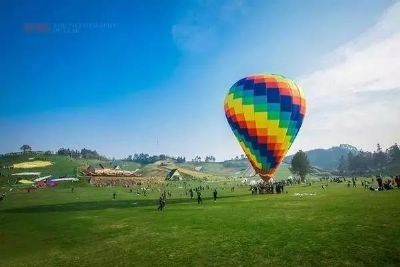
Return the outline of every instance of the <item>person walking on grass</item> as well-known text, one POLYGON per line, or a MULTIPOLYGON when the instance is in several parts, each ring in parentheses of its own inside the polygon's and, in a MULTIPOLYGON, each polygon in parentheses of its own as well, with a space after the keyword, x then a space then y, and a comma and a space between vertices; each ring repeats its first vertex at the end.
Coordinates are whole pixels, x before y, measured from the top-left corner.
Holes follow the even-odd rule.
POLYGON ((166 207, 165 206, 166 203, 164 198, 162 194, 159 199, 159 204, 158 211, 164 211, 162 210, 166 207))
POLYGON ((113 195, 113 200, 117 199, 116 198, 116 192, 114 192, 113 195))
POLYGON ((217 193, 218 195, 216 188, 213 192, 213 197, 215 202, 217 199, 217 193))
POLYGON ((198 190, 197 193, 197 198, 198 204, 202 204, 202 199, 200 190, 198 190))
POLYGON ((74 193, 74 187, 72 187, 71 190, 72 193, 74 193))
POLYGON ((191 187, 189 191, 191 199, 193 199, 193 194, 194 196, 193 191, 193 190, 191 187))

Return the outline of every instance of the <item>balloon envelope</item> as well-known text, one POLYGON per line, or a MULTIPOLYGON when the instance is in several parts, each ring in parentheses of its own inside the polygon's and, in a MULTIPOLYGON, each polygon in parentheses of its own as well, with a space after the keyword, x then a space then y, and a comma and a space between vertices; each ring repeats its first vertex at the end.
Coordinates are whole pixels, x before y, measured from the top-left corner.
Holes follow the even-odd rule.
POLYGON ((246 155, 256 172, 266 181, 270 180, 286 154, 294 140, 302 124, 305 115, 306 103, 302 89, 291 80, 283 76, 275 74, 262 74, 247 77, 240 80, 231 87, 225 99, 224 109, 227 120, 246 155))

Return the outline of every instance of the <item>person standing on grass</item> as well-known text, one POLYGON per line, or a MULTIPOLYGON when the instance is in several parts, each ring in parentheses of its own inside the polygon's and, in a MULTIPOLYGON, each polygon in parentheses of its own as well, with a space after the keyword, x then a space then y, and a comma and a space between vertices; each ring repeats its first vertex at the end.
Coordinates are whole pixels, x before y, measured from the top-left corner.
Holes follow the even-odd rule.
POLYGON ((395 182, 396 184, 398 189, 400 189, 400 175, 398 175, 397 177, 396 175, 395 182))
POLYGON ((193 190, 191 187, 189 191, 191 199, 193 199, 193 194, 194 196, 193 191, 193 190))
POLYGON ((198 204, 201 204, 202 203, 202 199, 200 190, 198 190, 197 193, 197 198, 198 204))
POLYGON ((71 190, 72 193, 74 193, 74 187, 72 187, 71 190))
POLYGON ((217 193, 218 195, 216 188, 213 192, 213 197, 215 202, 217 199, 217 193))
POLYGON ((383 191, 383 180, 381 176, 376 176, 376 179, 378 183, 378 189, 379 191, 383 191))
POLYGON ((165 205, 164 204, 164 199, 162 195, 161 195, 159 199, 159 204, 158 211, 162 211, 163 210, 165 205))
POLYGON ((162 203, 162 210, 164 210, 166 206, 166 198, 163 198, 162 203))
POLYGON ((116 198, 116 192, 114 192, 113 195, 113 200, 117 199, 116 198))

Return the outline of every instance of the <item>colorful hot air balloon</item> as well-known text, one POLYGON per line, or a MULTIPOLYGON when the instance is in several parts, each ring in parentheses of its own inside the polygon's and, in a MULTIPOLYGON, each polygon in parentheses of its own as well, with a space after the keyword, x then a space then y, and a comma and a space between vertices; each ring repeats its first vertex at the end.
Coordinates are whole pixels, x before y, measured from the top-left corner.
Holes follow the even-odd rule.
POLYGON ((270 180, 274 174, 294 140, 302 124, 305 115, 306 103, 302 89, 291 80, 283 76, 275 74, 262 74, 247 77, 240 80, 231 87, 225 99, 225 103, 224 107, 227 120, 246 155, 255 170, 261 177, 265 181, 270 180))

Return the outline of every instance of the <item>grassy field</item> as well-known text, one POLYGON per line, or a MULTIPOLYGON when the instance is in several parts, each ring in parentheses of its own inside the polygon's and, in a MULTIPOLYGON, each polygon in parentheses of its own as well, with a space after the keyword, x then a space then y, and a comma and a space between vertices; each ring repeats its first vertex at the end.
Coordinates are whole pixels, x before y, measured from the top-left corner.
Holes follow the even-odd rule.
MULTIPOLYGON (((210 189, 204 192, 204 203, 200 205, 186 196, 182 183, 174 182, 165 187, 172 193, 172 198, 167 200, 166 211, 157 212, 157 199, 161 193, 157 187, 146 196, 138 195, 120 187, 112 188, 97 188, 82 184, 72 193, 69 187, 49 188, 34 192, 12 191, 0 205, 0 266, 269 266, 400 266, 400 191, 372 192, 359 188, 348 188, 343 184, 330 183, 327 190, 323 190, 318 182, 310 186, 287 186, 288 194, 251 196, 247 187, 236 187, 235 192, 230 192, 231 182, 209 182, 210 189), (210 199, 213 187, 218 188, 220 198, 215 202, 210 199), (112 192, 117 192, 117 200, 112 200, 112 192), (315 195, 294 195, 297 193, 315 193, 315 195)), ((198 186, 200 182, 191 182, 188 186, 198 186)))

